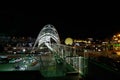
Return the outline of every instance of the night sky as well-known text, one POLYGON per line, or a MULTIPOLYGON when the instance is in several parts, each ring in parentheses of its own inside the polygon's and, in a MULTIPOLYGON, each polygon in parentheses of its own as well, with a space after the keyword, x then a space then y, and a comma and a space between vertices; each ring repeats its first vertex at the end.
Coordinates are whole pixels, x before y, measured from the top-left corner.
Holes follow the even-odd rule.
POLYGON ((71 9, 65 10, 46 10, 35 8, 8 8, 4 9, 1 9, 0 12, 0 33, 5 33, 14 35, 27 36, 37 37, 38 34, 43 27, 47 24, 52 24, 57 30, 60 36, 60 38, 64 39, 67 37, 76 38, 78 39, 91 37, 95 38, 102 39, 109 37, 110 37, 115 33, 120 32, 120 17, 118 16, 113 16, 109 15, 103 11, 96 10, 98 11, 92 10, 77 10, 71 9))

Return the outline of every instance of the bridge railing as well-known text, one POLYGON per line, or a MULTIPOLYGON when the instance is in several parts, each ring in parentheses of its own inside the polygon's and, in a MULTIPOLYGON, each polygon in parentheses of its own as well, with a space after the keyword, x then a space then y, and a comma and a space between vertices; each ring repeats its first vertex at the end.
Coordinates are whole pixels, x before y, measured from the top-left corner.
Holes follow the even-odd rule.
POLYGON ((87 50, 81 50, 81 48, 73 48, 73 47, 60 44, 54 44, 50 45, 53 46, 51 47, 55 49, 57 54, 59 57, 60 58, 64 60, 68 65, 72 66, 73 69, 74 67, 75 72, 77 72, 84 76, 87 74, 88 70, 88 55, 87 50))
MULTIPOLYGON (((60 44, 53 44, 49 45, 53 48, 53 51, 52 51, 48 49, 48 51, 43 53, 42 55, 41 53, 41 65, 40 69, 43 74, 44 75, 48 77, 53 76, 62 76, 66 74, 67 73, 78 73, 83 76, 87 76, 86 75, 88 71, 88 54, 86 50, 82 50, 77 48, 73 48, 73 47, 60 44)), ((47 50, 42 50, 45 51, 47 50)))

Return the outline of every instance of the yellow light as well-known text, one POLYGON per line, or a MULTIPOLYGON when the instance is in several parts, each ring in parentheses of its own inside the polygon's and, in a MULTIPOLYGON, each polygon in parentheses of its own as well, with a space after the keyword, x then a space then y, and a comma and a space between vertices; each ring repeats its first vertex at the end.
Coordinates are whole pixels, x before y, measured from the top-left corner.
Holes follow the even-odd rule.
POLYGON ((120 56, 120 52, 116 52, 118 56, 120 56))
POLYGON ((116 37, 116 35, 112 36, 115 37, 116 37))
POLYGON ((120 40, 118 40, 118 43, 120 43, 120 40))
POLYGON ((91 41, 88 41, 88 43, 91 43, 91 41))
POLYGON ((118 38, 113 39, 116 40, 118 40, 118 38))
POLYGON ((120 34, 118 34, 118 37, 120 37, 120 34))
POLYGON ((68 45, 72 45, 73 43, 73 39, 69 37, 65 39, 65 44, 68 45))

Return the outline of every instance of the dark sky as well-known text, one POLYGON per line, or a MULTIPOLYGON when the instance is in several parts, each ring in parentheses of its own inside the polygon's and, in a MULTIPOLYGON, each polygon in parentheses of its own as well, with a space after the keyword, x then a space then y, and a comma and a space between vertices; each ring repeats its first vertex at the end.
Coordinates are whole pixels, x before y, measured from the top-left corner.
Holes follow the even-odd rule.
POLYGON ((60 36, 60 38, 72 37, 73 38, 86 38, 90 37, 102 39, 102 38, 111 37, 114 33, 119 32, 120 32, 120 17, 116 16, 112 16, 108 14, 103 11, 95 10, 77 10, 71 9, 65 10, 43 10, 36 8, 35 9, 29 8, 8 8, 4 9, 1 9, 0 12, 0 31, 1 33, 5 33, 17 35, 21 35, 37 37, 37 36, 39 32, 46 24, 50 24, 54 25, 58 32, 60 36))

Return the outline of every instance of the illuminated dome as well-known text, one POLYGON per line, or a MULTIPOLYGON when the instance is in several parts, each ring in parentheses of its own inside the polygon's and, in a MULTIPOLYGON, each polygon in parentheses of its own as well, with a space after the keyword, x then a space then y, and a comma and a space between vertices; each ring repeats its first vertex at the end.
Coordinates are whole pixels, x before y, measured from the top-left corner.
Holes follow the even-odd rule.
POLYGON ((72 45, 73 43, 73 39, 69 37, 65 39, 65 44, 68 45, 72 45))

